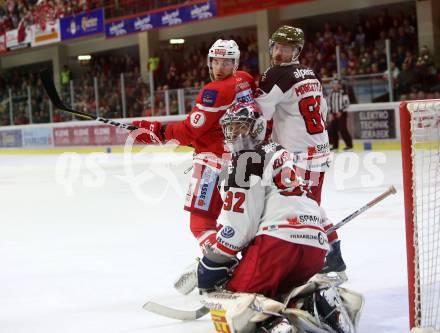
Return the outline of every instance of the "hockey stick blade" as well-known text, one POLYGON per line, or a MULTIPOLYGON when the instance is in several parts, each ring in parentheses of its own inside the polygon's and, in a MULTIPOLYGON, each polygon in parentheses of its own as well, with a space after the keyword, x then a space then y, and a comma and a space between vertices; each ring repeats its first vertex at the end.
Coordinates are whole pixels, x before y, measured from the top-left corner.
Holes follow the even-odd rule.
POLYGON ((53 81, 52 75, 49 69, 46 68, 40 71, 40 77, 42 81, 45 90, 48 96, 55 108, 66 111, 75 115, 83 117, 90 120, 95 120, 131 131, 138 129, 138 127, 131 125, 100 117, 99 117, 76 110, 73 109, 67 106, 62 101, 57 91, 53 81))
POLYGON ((203 306, 195 310, 182 310, 169 307, 155 302, 150 301, 143 305, 143 309, 156 314, 166 317, 183 321, 187 321, 196 320, 206 315, 210 310, 203 306))

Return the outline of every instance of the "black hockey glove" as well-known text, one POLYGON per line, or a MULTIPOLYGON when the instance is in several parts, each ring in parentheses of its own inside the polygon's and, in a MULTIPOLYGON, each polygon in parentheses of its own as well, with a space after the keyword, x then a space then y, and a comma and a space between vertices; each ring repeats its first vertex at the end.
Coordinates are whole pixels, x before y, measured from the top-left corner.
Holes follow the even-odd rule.
POLYGON ((207 247, 203 258, 199 262, 197 270, 198 286, 199 290, 204 291, 210 291, 214 290, 218 287, 221 287, 230 277, 234 268, 238 265, 238 260, 235 258, 231 258, 218 254, 214 253, 209 247, 207 247))

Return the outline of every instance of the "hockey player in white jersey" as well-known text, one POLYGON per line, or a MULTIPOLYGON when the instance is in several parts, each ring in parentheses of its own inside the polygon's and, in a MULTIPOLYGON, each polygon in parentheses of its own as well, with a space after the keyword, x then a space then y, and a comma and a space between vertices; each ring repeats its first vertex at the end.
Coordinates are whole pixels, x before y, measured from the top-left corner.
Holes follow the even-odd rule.
MULTIPOLYGON (((265 122, 252 104, 243 104, 239 103, 229 109, 221 119, 225 139, 232 153, 232 158, 219 183, 220 191, 224 204, 218 220, 220 227, 216 236, 216 243, 207 249, 198 266, 198 286, 200 290, 211 291, 221 286, 234 293, 256 293, 274 300, 280 300, 294 288, 302 285, 323 268, 326 253, 329 248, 322 211, 304 182, 295 174, 294 155, 278 144, 261 140, 265 131, 265 122), (241 250, 242 258, 239 262, 236 256, 241 250)), ((334 289, 330 289, 333 295, 318 292, 312 301, 326 311, 320 314, 323 324, 333 329, 327 332, 350 333, 354 332, 354 326, 350 318, 342 310, 339 297, 334 289)), ((258 332, 294 332, 291 323, 282 316, 272 317, 255 327, 248 326, 241 311, 235 309, 232 316, 236 319, 231 325, 239 332, 252 332, 259 328, 258 332)), ((208 296, 207 304, 215 303, 215 298, 230 297, 223 294, 214 297, 208 296)), ((237 304, 248 303, 248 298, 240 300, 237 304)), ((269 301, 264 304, 277 307, 275 303, 269 301)))
POLYGON ((328 135, 324 121, 327 111, 327 105, 323 95, 321 82, 316 76, 313 70, 299 63, 298 58, 304 46, 304 34, 301 29, 289 26, 283 26, 274 32, 270 40, 270 47, 271 65, 262 76, 259 85, 259 95, 256 100, 264 116, 268 120, 273 119, 272 139, 290 152, 301 157, 310 163, 304 165, 304 169, 314 173, 310 175, 304 175, 305 180, 311 180, 310 188, 319 205, 321 200, 321 192, 324 173, 328 167, 330 153, 328 135))
MULTIPOLYGON (((270 38, 270 49, 271 65, 262 76, 259 86, 259 95, 256 100, 265 118, 273 121, 272 139, 284 147, 298 158, 297 172, 307 183, 315 200, 320 205, 324 175, 330 164, 330 154, 328 134, 325 125, 327 110, 327 104, 323 95, 321 82, 310 68, 300 64, 298 60, 305 43, 304 33, 301 29, 285 25, 276 30, 270 38)), ((340 252, 340 242, 335 238, 330 238, 331 252, 327 259, 323 274, 331 271, 340 272, 342 278, 347 279, 344 272, 346 267, 340 252)))

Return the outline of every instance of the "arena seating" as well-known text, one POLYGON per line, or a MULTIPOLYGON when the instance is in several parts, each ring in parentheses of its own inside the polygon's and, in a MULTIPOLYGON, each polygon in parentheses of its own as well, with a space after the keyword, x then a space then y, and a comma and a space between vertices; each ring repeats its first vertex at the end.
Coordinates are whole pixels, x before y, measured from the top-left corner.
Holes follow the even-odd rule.
MULTIPOLYGON (((440 98, 440 71, 434 65, 431 53, 427 47, 422 47, 417 54, 412 46, 417 44, 416 22, 414 13, 389 15, 386 11, 378 15, 364 16, 359 19, 359 24, 348 25, 324 23, 320 26, 309 26, 306 21, 301 25, 305 32, 307 42, 300 59, 301 63, 314 69, 325 83, 336 75, 336 61, 335 48, 338 44, 341 49, 341 72, 343 77, 353 77, 369 75, 383 81, 387 80, 385 48, 385 39, 389 38, 391 42, 395 96, 395 100, 434 98, 440 98)), ((127 108, 127 116, 132 117, 151 115, 150 97, 150 87, 141 80, 138 58, 134 57, 106 54, 98 54, 86 65, 83 74, 71 73, 74 84, 74 103, 75 107, 86 112, 96 113, 93 77, 98 78, 99 104, 99 115, 109 118, 122 117, 122 106, 120 74, 124 72, 125 93, 127 108)), ((170 89, 189 88, 199 89, 210 80, 206 64, 206 53, 211 42, 218 38, 233 39, 239 44, 241 51, 241 69, 248 71, 258 80, 258 56, 256 35, 239 36, 241 35, 226 36, 219 34, 210 41, 187 47, 179 53, 163 50, 158 56, 160 60, 158 69, 154 72, 156 115, 164 113, 164 98, 163 91, 170 89)), ((41 89, 41 84, 33 71, 5 70, 0 77, 0 122, 4 125, 9 124, 8 101, 8 88, 12 89, 17 106, 14 110, 14 124, 28 123, 27 104, 19 99, 27 95, 27 86, 31 86, 32 98, 33 122, 47 122, 49 118, 47 100, 41 89)), ((70 5, 64 7, 65 1, 24 1, 11 1, 0 1, 0 31, 8 26, 14 27, 21 18, 43 7, 48 8, 50 15, 66 15, 100 5, 107 6, 106 11, 112 2, 102 1, 75 2, 67 1, 70 5)), ((69 115, 54 113, 53 121, 64 121, 72 118, 69 115)), ((66 101, 70 101, 70 86, 64 86, 62 92, 66 101)), ((144 5, 152 6, 165 5, 162 1, 143 1, 144 5)), ((172 100, 173 112, 177 112, 177 107, 172 100)), ((178 1, 168 1, 172 4, 178 1)))

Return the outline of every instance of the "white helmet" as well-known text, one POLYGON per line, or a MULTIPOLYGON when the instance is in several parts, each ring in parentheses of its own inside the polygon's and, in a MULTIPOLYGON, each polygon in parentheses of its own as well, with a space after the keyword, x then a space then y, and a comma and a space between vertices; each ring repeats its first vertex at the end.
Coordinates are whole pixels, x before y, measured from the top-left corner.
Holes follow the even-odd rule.
POLYGON ((234 60, 234 67, 233 71, 235 72, 238 68, 240 55, 240 51, 237 43, 233 40, 226 40, 218 39, 211 47, 208 52, 207 63, 212 80, 211 74, 212 70, 211 64, 212 58, 225 58, 234 60))

